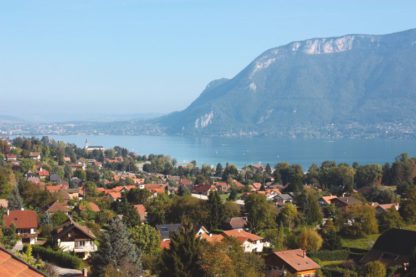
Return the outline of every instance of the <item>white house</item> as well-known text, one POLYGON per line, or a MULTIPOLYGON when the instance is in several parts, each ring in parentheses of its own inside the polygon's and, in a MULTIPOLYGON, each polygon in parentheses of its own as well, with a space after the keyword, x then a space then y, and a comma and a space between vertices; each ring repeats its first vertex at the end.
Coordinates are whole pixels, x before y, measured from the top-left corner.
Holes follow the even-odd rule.
POLYGON ((270 243, 266 241, 261 237, 257 235, 247 232, 241 229, 236 229, 232 230, 228 230, 223 232, 223 235, 227 237, 232 237, 236 239, 241 242, 244 252, 248 253, 251 252, 263 252, 264 247, 270 247, 270 243))
POLYGON ((72 221, 68 221, 59 227, 55 230, 53 235, 57 245, 61 249, 66 252, 73 252, 77 254, 83 258, 83 259, 87 259, 91 254, 93 252, 97 251, 97 246, 94 241, 96 238, 89 228, 85 226, 82 226, 72 221))

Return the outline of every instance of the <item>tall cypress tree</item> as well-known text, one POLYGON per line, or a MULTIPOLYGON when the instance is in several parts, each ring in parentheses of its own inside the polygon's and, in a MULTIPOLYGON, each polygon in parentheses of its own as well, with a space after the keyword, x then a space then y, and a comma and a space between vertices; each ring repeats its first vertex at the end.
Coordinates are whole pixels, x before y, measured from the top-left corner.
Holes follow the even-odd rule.
POLYGON ((169 249, 163 250, 160 267, 160 277, 182 277, 203 276, 203 271, 200 264, 201 254, 201 243, 200 239, 196 237, 192 224, 188 223, 184 223, 177 233, 176 231, 171 237, 169 249))
POLYGON ((20 194, 18 186, 16 185, 9 196, 8 201, 8 208, 11 210, 20 210, 22 207, 23 209, 23 201, 20 194))
POLYGON ((130 240, 128 231, 126 227, 120 219, 117 216, 109 225, 107 229, 101 237, 98 251, 94 254, 92 260, 94 276, 103 276, 107 268, 113 268, 124 273, 124 276, 138 276, 142 273, 141 255, 140 251, 132 241, 130 240))
POLYGON ((218 228, 219 228, 224 221, 225 219, 224 206, 218 193, 214 191, 210 193, 208 198, 207 205, 209 215, 207 224, 209 229, 218 228))

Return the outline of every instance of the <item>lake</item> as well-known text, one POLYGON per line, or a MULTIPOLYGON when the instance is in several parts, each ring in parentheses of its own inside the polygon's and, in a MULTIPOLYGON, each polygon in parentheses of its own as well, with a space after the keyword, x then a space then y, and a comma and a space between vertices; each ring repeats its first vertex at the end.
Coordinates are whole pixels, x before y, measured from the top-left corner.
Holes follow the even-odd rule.
POLYGON ((307 139, 287 139, 264 137, 219 138, 215 137, 204 138, 198 137, 150 136, 87 136, 78 135, 74 136, 49 136, 57 140, 73 143, 81 147, 85 146, 85 140, 88 139, 89 145, 101 145, 107 148, 118 146, 124 147, 140 155, 157 154, 168 155, 176 159, 180 164, 196 160, 199 165, 204 164, 215 165, 219 162, 224 164, 228 162, 241 167, 248 164, 260 163, 273 165, 283 161, 302 165, 305 170, 313 163, 320 163, 326 160, 334 160, 338 162, 345 162, 350 164, 355 161, 363 164, 392 162, 397 155, 406 152, 413 156, 416 155, 416 141, 400 140, 384 140, 380 139, 370 140, 360 140, 350 139, 331 141, 307 139))

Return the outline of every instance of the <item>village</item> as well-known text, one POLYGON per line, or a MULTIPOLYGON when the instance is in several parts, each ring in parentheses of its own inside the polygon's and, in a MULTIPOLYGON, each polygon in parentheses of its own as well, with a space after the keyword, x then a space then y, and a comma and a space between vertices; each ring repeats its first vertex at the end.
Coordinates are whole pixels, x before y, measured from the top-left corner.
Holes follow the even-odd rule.
POLYGON ((271 276, 416 276, 416 160, 403 153, 390 164, 380 165, 338 164, 328 161, 304 171, 301 166, 282 162, 275 165, 254 164, 239 168, 231 164, 212 166, 192 163, 180 165, 172 158, 161 155, 141 156, 121 147, 106 149, 101 146, 89 146, 87 142, 83 148, 42 137, 0 139, 0 206, 1 210, 0 259, 0 276, 271 276))

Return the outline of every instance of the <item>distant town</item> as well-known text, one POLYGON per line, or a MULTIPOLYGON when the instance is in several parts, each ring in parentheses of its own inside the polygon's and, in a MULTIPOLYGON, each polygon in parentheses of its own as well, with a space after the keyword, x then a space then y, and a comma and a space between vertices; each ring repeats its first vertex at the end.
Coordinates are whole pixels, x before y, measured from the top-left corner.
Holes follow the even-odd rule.
POLYGON ((232 164, 200 165, 195 162, 179 165, 174 158, 162 155, 140 156, 120 146, 109 149, 86 142, 84 147, 53 140, 45 136, 41 138, 18 137, 0 140, 0 206, 1 210, 0 255, 0 275, 41 276, 338 276, 416 276, 416 159, 400 153, 392 163, 363 165, 337 163, 330 161, 304 169, 298 164, 254 164, 239 168, 232 164))

